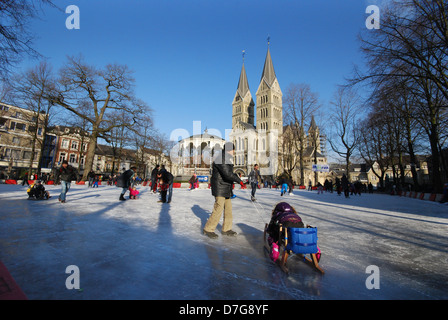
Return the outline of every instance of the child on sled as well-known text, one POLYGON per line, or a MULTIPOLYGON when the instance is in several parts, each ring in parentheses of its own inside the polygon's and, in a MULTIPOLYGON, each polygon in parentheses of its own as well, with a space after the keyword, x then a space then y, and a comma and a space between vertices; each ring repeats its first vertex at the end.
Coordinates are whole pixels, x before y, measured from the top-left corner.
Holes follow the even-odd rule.
POLYGON ((280 225, 281 225, 285 228, 289 227, 298 228, 305 228, 301 218, 297 213, 295 209, 286 202, 279 202, 275 207, 272 212, 271 219, 266 231, 268 235, 267 241, 271 249, 270 258, 274 261, 278 260, 279 253, 280 225))
POLYGON ((46 191, 40 180, 38 180, 33 184, 31 185, 27 191, 29 198, 27 199, 32 200, 34 199, 39 200, 46 200, 50 198, 50 192, 46 191))
POLYGON ((305 226, 301 218, 297 213, 295 209, 286 202, 280 202, 275 207, 272 213, 270 222, 265 229, 265 245, 270 251, 270 257, 275 263, 278 259, 283 270, 287 272, 286 261, 289 255, 297 253, 302 254, 305 261, 310 262, 315 268, 324 273, 318 264, 322 253, 317 245, 317 229, 308 225, 305 226), (312 258, 306 258, 305 254, 310 254, 312 258), (280 250, 282 255, 280 259, 280 250))
POLYGON ((283 227, 303 228, 305 227, 300 216, 299 216, 294 208, 285 202, 279 202, 275 207, 272 212, 271 219, 267 231, 269 236, 268 241, 270 245, 275 242, 278 242, 280 236, 279 233, 279 227, 280 223, 283 227))

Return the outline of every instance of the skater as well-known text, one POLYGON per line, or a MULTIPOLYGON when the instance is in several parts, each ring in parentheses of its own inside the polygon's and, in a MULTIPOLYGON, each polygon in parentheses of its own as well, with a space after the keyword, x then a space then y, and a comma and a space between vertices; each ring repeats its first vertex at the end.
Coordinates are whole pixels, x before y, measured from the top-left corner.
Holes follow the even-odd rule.
POLYGON ((343 191, 344 189, 344 194, 346 198, 349 198, 349 182, 345 174, 343 174, 343 176, 341 180, 341 184, 343 191))
POLYGON ((121 187, 122 191, 118 200, 125 201, 124 195, 131 185, 131 181, 134 176, 137 169, 137 167, 133 165, 130 169, 124 172, 118 177, 117 182, 117 187, 121 187))
POLYGON ((139 191, 135 188, 137 187, 133 186, 129 188, 130 194, 129 198, 131 199, 135 199, 133 200, 137 199, 137 197, 139 193, 139 191))
POLYGON ((319 181, 317 185, 318 193, 319 194, 323 194, 323 187, 321 183, 319 181))
POLYGON ((312 184, 310 179, 308 186, 308 191, 312 191, 312 184))
POLYGON ((279 181, 279 183, 281 186, 281 195, 282 197, 285 193, 286 194, 288 187, 287 181, 286 181, 285 177, 282 176, 279 181))
POLYGON ((294 187, 294 183, 292 179, 293 178, 289 178, 287 182, 288 186, 288 195, 293 195, 293 192, 292 191, 294 187))
POLYGON ((155 165, 157 166, 152 170, 151 175, 151 190, 154 192, 152 193, 156 193, 157 189, 157 176, 159 172, 159 165, 155 165))
POLYGON ((165 182, 163 178, 159 178, 159 183, 161 198, 162 199, 157 202, 162 203, 166 203, 167 201, 167 194, 169 187, 169 183, 165 182))
POLYGON ((335 186, 336 184, 336 190, 339 197, 341 194, 341 182, 339 178, 337 177, 336 176, 335 186))
POLYGON ((168 190, 167 199, 166 203, 170 203, 172 199, 173 189, 173 185, 174 179, 173 175, 162 166, 162 169, 158 175, 158 178, 163 180, 164 182, 168 184, 168 187, 167 192, 168 190))
POLYGON ((61 203, 65 203, 66 201, 66 194, 69 190, 71 185, 71 181, 74 180, 76 181, 78 177, 77 170, 73 167, 69 165, 68 164, 67 160, 63 160, 61 167, 56 171, 56 181, 57 183, 61 182, 61 193, 58 198, 58 199, 61 203))
POLYGON ((88 187, 92 187, 93 186, 93 182, 95 177, 95 175, 94 171, 91 170, 88 174, 88 187))
POLYGON ((25 173, 24 177, 23 178, 22 185, 23 187, 26 183, 29 187, 28 177, 28 173, 25 173))
POLYGON ((197 176, 195 175, 197 174, 193 174, 189 181, 190 185, 190 191, 194 190, 196 187, 198 180, 197 176))
POLYGON ((251 186, 252 191, 251 192, 251 200, 254 201, 256 200, 255 195, 258 184, 261 183, 261 179, 259 171, 259 167, 258 164, 255 164, 253 169, 250 173, 248 177, 249 182, 251 186))
POLYGON ((224 212, 224 217, 222 229, 222 234, 225 235, 232 236, 236 235, 236 232, 232 230, 232 205, 231 200, 232 190, 232 186, 234 182, 241 184, 243 186, 244 184, 238 176, 237 174, 233 173, 233 166, 232 162, 234 151, 234 146, 232 142, 227 142, 224 146, 224 150, 221 150, 221 154, 218 154, 213 163, 212 168, 211 186, 212 194, 215 198, 215 202, 213 211, 205 225, 203 231, 205 235, 211 238, 216 238, 219 236, 214 232, 221 217, 223 210, 224 212))
POLYGON ((93 188, 95 187, 98 188, 99 178, 99 176, 97 175, 95 175, 93 181, 92 189, 93 188))

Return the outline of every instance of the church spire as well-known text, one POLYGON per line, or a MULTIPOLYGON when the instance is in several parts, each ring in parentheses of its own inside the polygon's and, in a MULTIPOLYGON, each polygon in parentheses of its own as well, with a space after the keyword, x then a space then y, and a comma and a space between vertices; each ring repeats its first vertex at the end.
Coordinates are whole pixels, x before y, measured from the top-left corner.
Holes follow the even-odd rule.
POLYGON ((241 71, 238 85, 237 90, 241 98, 244 98, 247 93, 249 90, 249 86, 247 77, 244 65, 244 60, 243 63, 241 71))
POLYGON ((276 78, 276 74, 275 73, 271 56, 269 48, 269 41, 268 44, 268 48, 266 57, 263 71, 261 79, 261 81, 263 81, 263 79, 270 88, 274 82, 276 78))

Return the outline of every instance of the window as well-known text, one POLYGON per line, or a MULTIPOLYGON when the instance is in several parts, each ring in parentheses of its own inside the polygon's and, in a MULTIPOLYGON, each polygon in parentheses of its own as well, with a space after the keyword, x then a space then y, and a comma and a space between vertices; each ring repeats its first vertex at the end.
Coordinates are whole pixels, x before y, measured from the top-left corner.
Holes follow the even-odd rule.
POLYGON ((78 141, 73 140, 71 144, 71 149, 77 150, 78 148, 78 141))
POLYGON ((11 150, 11 157, 14 159, 20 159, 21 154, 20 150, 11 150))
POLYGON ((22 123, 16 123, 15 129, 18 130, 25 131, 26 129, 26 125, 22 123))
POLYGON ((32 159, 31 158, 31 154, 33 154, 29 151, 24 151, 23 155, 23 159, 26 160, 32 159))
POLYGON ((65 139, 64 138, 61 142, 61 148, 67 149, 69 145, 69 140, 65 139))
POLYGON ((18 137, 13 137, 12 142, 14 144, 20 144, 20 138, 18 137))
POLYGON ((64 153, 60 153, 59 160, 57 161, 61 162, 65 160, 66 154, 64 153))
POLYGON ((42 129, 43 128, 39 127, 37 133, 40 137, 42 134, 42 129))
POLYGON ((76 161, 76 155, 74 154, 70 154, 69 162, 71 163, 75 163, 76 161))

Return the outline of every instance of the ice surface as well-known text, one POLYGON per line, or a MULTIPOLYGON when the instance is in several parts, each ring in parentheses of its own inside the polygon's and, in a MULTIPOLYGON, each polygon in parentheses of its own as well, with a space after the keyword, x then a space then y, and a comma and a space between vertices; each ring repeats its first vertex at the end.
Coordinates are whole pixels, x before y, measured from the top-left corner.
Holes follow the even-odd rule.
POLYGON ((258 204, 252 204, 249 190, 235 190, 236 198, 232 200, 234 229, 239 234, 235 237, 221 236, 221 224, 217 227, 218 239, 209 239, 202 234, 202 229, 213 207, 214 199, 209 190, 174 189, 173 200, 170 204, 157 203, 160 197, 149 192, 149 187, 139 186, 140 198, 136 200, 118 201, 121 188, 102 186, 94 189, 73 184, 64 205, 57 201, 61 186, 46 186, 53 197, 47 201, 27 201, 26 187, 14 185, 0 185, 0 258, 29 299, 164 299, 177 300, 268 299, 447 299, 448 227, 448 205, 428 201, 377 194, 365 194, 347 199, 334 193, 319 194, 315 191, 295 190, 292 196, 280 196, 280 190, 262 189, 257 191, 258 204), (269 258, 263 247, 263 232, 265 224, 269 222, 271 210, 279 201, 287 201, 297 209, 304 222, 317 227, 322 258, 319 265, 326 271, 323 276, 296 257, 288 259, 290 274, 286 275, 269 258), (81 290, 67 289, 65 283, 70 274, 64 273, 69 265, 79 266, 81 290), (366 289, 366 267, 376 265, 380 272, 380 289, 366 289))

